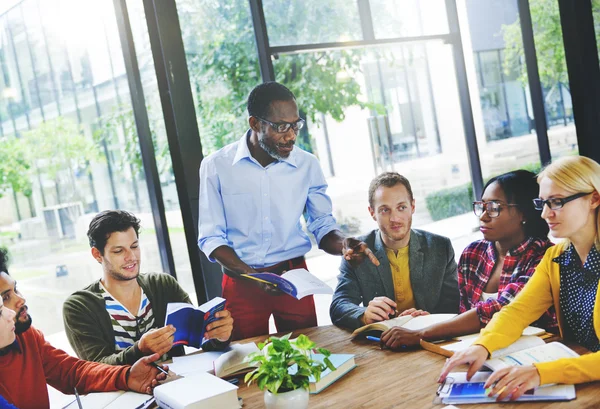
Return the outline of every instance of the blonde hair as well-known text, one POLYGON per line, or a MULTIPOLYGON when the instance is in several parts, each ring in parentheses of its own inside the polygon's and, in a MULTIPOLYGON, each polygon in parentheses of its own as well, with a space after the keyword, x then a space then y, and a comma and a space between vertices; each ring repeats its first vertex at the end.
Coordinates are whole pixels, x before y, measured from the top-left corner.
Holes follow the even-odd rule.
MULTIPOLYGON (((539 173, 537 179, 539 184, 543 178, 548 177, 560 188, 577 193, 600 192, 600 164, 589 158, 577 155, 562 158, 550 164, 539 173)), ((595 248, 600 251, 600 220, 598 216, 600 207, 597 207, 595 217, 596 230, 595 241, 595 248)))

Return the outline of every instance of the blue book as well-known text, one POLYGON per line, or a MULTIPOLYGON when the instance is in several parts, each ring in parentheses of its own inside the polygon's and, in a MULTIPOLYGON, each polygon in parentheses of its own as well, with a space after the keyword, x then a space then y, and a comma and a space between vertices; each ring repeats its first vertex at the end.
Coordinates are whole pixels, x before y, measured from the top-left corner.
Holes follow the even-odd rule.
MULTIPOLYGON (((321 373, 321 377, 317 383, 316 380, 312 375, 309 379, 310 384, 309 387, 309 392, 312 394, 317 394, 356 367, 353 354, 331 354, 329 359, 335 368, 333 371, 327 368, 321 373)), ((290 366, 288 370, 291 375, 295 374, 298 369, 296 364, 290 366)), ((312 354, 313 359, 323 362, 324 355, 320 354, 312 354)))
POLYGON ((185 303, 169 303, 167 306, 165 325, 172 325, 176 328, 173 345, 188 345, 199 349, 209 339, 205 339, 206 326, 219 319, 215 315, 217 312, 223 310, 225 305, 226 300, 220 297, 216 297, 206 303, 198 307, 185 303))
POLYGON ((262 273, 249 274, 247 275, 274 285, 281 291, 294 297, 300 299, 308 295, 317 294, 333 294, 332 288, 305 269, 301 268, 288 271, 280 276, 276 274, 266 272, 262 273))
MULTIPOLYGON (((312 376, 309 378, 310 382, 309 391, 312 394, 317 394, 329 386, 357 366, 355 362, 353 354, 332 354, 329 358, 331 362, 336 369, 332 372, 328 367, 322 372, 320 380, 317 382, 312 376)), ((325 355, 320 354, 313 354, 313 359, 318 359, 322 361, 325 355)))

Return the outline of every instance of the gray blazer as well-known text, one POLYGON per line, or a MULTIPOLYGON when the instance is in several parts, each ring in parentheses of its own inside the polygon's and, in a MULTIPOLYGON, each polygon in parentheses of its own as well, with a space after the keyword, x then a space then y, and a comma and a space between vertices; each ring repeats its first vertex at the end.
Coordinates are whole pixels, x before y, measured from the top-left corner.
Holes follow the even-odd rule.
MULTIPOLYGON (((457 278, 457 267, 453 248, 448 238, 412 228, 409 244, 409 259, 410 279, 415 301, 416 308, 433 313, 459 313, 459 292, 457 278)), ((370 300, 382 295, 395 300, 391 267, 378 229, 358 239, 366 243, 380 261, 380 266, 376 266, 367 258, 356 268, 351 266, 346 260, 342 258, 337 285, 330 308, 330 316, 333 324, 353 330, 363 325, 360 320, 370 300)))

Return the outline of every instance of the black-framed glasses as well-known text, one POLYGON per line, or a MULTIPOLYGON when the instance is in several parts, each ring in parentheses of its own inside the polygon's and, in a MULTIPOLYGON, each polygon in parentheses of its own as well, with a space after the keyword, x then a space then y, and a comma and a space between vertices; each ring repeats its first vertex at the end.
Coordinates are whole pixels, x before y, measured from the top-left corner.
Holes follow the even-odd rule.
POLYGON ((287 133, 291 127, 296 133, 305 126, 305 120, 301 118, 294 123, 284 122, 278 123, 274 123, 259 117, 255 117, 263 122, 268 124, 278 133, 287 133))
POLYGON ((506 204, 495 201, 483 202, 485 201, 474 201, 473 204, 473 211, 476 216, 479 217, 483 215, 484 211, 487 213, 490 218, 494 218, 498 217, 503 206, 518 206, 515 204, 506 204))
POLYGON ((574 200, 587 195, 588 195, 594 192, 587 193, 579 193, 563 198, 551 198, 546 200, 539 198, 533 199, 533 203, 536 210, 542 211, 545 203, 551 210, 556 210, 560 209, 567 203, 574 200))

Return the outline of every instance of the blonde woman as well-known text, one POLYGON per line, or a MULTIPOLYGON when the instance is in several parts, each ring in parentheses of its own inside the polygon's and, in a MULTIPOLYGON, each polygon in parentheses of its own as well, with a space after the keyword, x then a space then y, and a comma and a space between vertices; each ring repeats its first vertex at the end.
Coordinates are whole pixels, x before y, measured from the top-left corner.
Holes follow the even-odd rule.
POLYGON ((543 170, 538 177, 540 188, 539 198, 534 200, 535 207, 540 209, 553 237, 566 239, 561 243, 548 249, 529 282, 514 301, 497 313, 472 347, 455 355, 447 361, 438 380, 442 382, 453 368, 462 364, 469 364, 468 379, 477 371, 492 352, 505 347, 518 339, 523 329, 541 316, 548 307, 554 304, 561 336, 566 340, 578 343, 593 352, 583 356, 496 371, 487 381, 486 388, 494 384, 489 396, 498 395, 497 399, 502 400, 508 397, 513 400, 521 396, 524 392, 540 385, 555 383, 579 383, 600 380, 600 302, 598 295, 598 286, 600 279, 600 247, 598 211, 600 204, 600 165, 589 158, 575 156, 560 159, 543 170))

